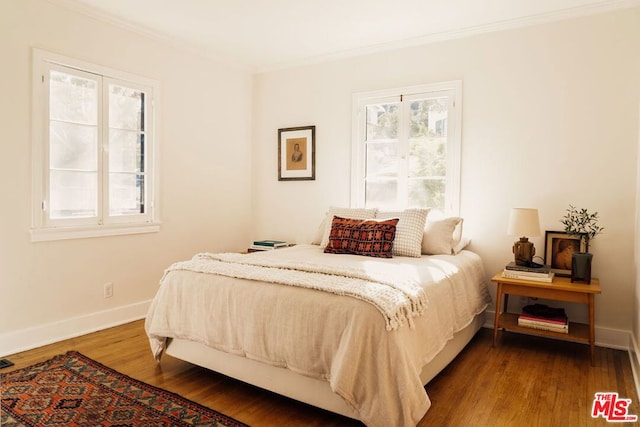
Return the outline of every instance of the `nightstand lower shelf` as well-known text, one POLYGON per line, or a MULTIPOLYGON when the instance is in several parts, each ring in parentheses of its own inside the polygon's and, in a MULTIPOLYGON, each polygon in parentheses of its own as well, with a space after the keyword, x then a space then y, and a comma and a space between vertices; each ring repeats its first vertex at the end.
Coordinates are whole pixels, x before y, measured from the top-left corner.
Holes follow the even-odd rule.
POLYGON ((594 365, 595 355, 595 295, 601 293, 599 279, 592 279, 591 285, 572 283, 569 278, 556 276, 551 283, 537 281, 508 278, 503 277, 501 273, 497 273, 491 280, 497 284, 496 297, 496 308, 494 322, 493 343, 495 347, 499 330, 505 330, 584 343, 589 345, 591 364, 594 365), (568 333, 542 330, 518 325, 518 314, 508 312, 508 303, 509 295, 515 295, 586 304, 588 313, 589 324, 570 322, 568 333))
POLYGON ((568 333, 561 333, 553 331, 549 331, 530 327, 526 327, 518 325, 518 314, 512 313, 501 313, 498 323, 498 328, 509 331, 556 338, 589 344, 590 342, 590 336, 589 325, 575 322, 569 322, 568 333))

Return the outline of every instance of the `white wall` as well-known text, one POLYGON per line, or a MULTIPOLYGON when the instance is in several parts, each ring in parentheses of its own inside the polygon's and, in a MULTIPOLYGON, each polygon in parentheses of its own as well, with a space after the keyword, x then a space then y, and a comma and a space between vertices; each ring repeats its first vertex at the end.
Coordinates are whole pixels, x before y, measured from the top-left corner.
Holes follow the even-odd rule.
POLYGON ((172 46, 167 42, 146 37, 40 0, 3 0, 0 4, 0 52, 2 59, 0 78, 0 121, 2 154, 0 158, 0 190, 2 207, 0 217, 0 355, 47 340, 54 339, 144 314, 148 301, 153 297, 164 269, 172 262, 190 258, 195 252, 242 250, 250 239, 247 229, 250 222, 250 124, 252 82, 249 72, 228 67, 172 46), (158 126, 161 185, 160 203, 162 231, 152 234, 34 243, 30 241, 31 184, 30 89, 32 46, 158 80, 162 83, 158 126), (104 300, 102 290, 104 282, 114 282, 114 297, 104 300))
MULTIPOLYGON (((428 45, 255 76, 252 81, 247 72, 219 64, 181 49, 40 0, 9 0, 0 2, 0 52, 4 62, 0 78, 0 123, 2 128, 0 242, 0 355, 25 347, 143 314, 148 301, 153 295, 165 267, 200 251, 238 251, 254 238, 280 238, 300 242, 309 241, 328 205, 348 205, 351 128, 351 95, 355 92, 458 79, 463 81, 463 140, 462 211, 466 231, 473 239, 472 248, 483 255, 488 276, 509 259, 513 238, 505 235, 508 210, 512 205, 539 207, 543 229, 560 229, 558 220, 569 203, 599 211, 607 231, 593 243, 594 273, 602 279, 603 294, 597 298, 596 319, 600 330, 632 330, 635 286, 633 230, 635 209, 640 77, 640 9, 635 9, 428 45), (159 80, 162 86, 161 116, 159 121, 162 231, 155 234, 35 243, 29 241, 31 173, 30 106, 31 47, 37 47, 159 80), (277 182, 277 128, 312 124, 317 126, 317 181, 277 182), (115 284, 114 298, 102 299, 102 285, 109 281, 115 284)), ((545 246, 542 238, 534 239, 540 254, 545 246)))
MULTIPOLYGON (((638 132, 638 145, 639 149, 637 162, 638 166, 636 181, 636 213, 635 230, 634 234, 635 238, 635 246, 634 250, 635 260, 635 289, 633 311, 632 331, 633 333, 630 344, 630 352, 636 389, 640 391, 640 298, 640 126, 638 132)), ((640 114, 640 101, 639 103, 639 116, 640 114)))
MULTIPOLYGON (((640 62, 640 8, 616 12, 483 35, 344 60, 257 75, 254 80, 253 179, 254 237, 309 242, 328 205, 349 205, 351 121, 351 93, 458 79, 463 80, 463 104, 461 209, 466 231, 473 239, 472 248, 483 256, 488 278, 510 259, 514 238, 505 234, 509 207, 539 207, 542 230, 561 230, 559 220, 570 203, 599 213, 606 232, 594 241, 590 250, 594 255, 593 274, 601 279, 603 293, 596 298, 596 320, 600 333, 609 329, 631 332, 635 281, 633 232, 635 213, 640 62), (315 181, 277 182, 277 128, 316 124, 317 152, 315 181)), ((568 307, 579 318, 587 318, 583 307, 568 307)), ((539 255, 544 253, 543 237, 534 240, 539 255)))

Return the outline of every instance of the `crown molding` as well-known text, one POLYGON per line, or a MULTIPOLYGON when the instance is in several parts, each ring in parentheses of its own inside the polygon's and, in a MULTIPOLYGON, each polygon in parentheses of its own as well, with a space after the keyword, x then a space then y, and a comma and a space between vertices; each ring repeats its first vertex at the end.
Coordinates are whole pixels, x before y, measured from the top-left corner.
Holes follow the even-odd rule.
POLYGON ((263 73, 333 61, 353 57, 385 52, 441 42, 514 29, 528 27, 593 15, 605 13, 623 9, 628 9, 640 6, 640 0, 619 0, 613 1, 605 0, 595 4, 582 6, 551 12, 506 20, 487 24, 430 34, 418 37, 374 45, 356 49, 348 50, 291 61, 270 66, 258 67, 256 73, 263 73))
POLYGON ((211 50, 179 38, 165 34, 141 24, 135 24, 127 20, 102 11, 75 0, 44 0, 54 5, 99 21, 131 32, 143 37, 166 44, 171 47, 218 63, 242 71, 251 73, 255 71, 253 66, 226 55, 211 50))
POLYGON ((243 71, 258 74, 354 57, 452 40, 490 33, 560 21, 585 16, 593 15, 640 6, 640 0, 604 0, 588 5, 584 5, 551 12, 533 15, 469 27, 429 34, 422 36, 321 55, 304 58, 299 58, 284 62, 268 64, 248 64, 230 56, 196 45, 185 40, 163 34, 144 25, 134 24, 127 20, 96 9, 76 0, 45 0, 50 3, 135 33, 167 44, 175 48, 187 51, 191 53, 243 71))

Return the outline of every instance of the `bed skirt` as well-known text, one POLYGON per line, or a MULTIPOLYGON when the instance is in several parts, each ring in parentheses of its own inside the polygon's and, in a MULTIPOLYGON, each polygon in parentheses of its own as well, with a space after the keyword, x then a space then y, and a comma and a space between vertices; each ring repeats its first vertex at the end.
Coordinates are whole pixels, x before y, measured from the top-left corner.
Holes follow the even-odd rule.
MULTIPOLYGON (((318 379, 298 374, 290 370, 217 350, 200 343, 181 339, 171 339, 166 349, 166 354, 270 391, 350 418, 358 419, 356 412, 348 406, 342 398, 331 390, 328 382, 318 379)), ((421 371, 420 378, 425 385, 452 361, 469 342, 484 323, 485 317, 483 312, 474 318, 468 326, 455 334, 452 339, 448 341, 446 345, 421 371)))

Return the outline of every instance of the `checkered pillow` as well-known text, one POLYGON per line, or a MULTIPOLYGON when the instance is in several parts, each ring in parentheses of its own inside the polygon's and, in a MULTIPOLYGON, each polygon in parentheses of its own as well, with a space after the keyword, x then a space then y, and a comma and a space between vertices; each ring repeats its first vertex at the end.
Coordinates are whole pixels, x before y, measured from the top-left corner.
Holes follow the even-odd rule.
POLYGON ((427 208, 415 208, 397 212, 378 212, 375 217, 379 219, 386 218, 400 218, 397 226, 395 239, 392 252, 394 256, 421 257, 422 243, 427 216, 430 210, 427 208))
POLYGON ((324 251, 326 253, 364 255, 374 257, 391 258, 398 218, 383 220, 363 220, 344 218, 334 215, 328 243, 324 251))

